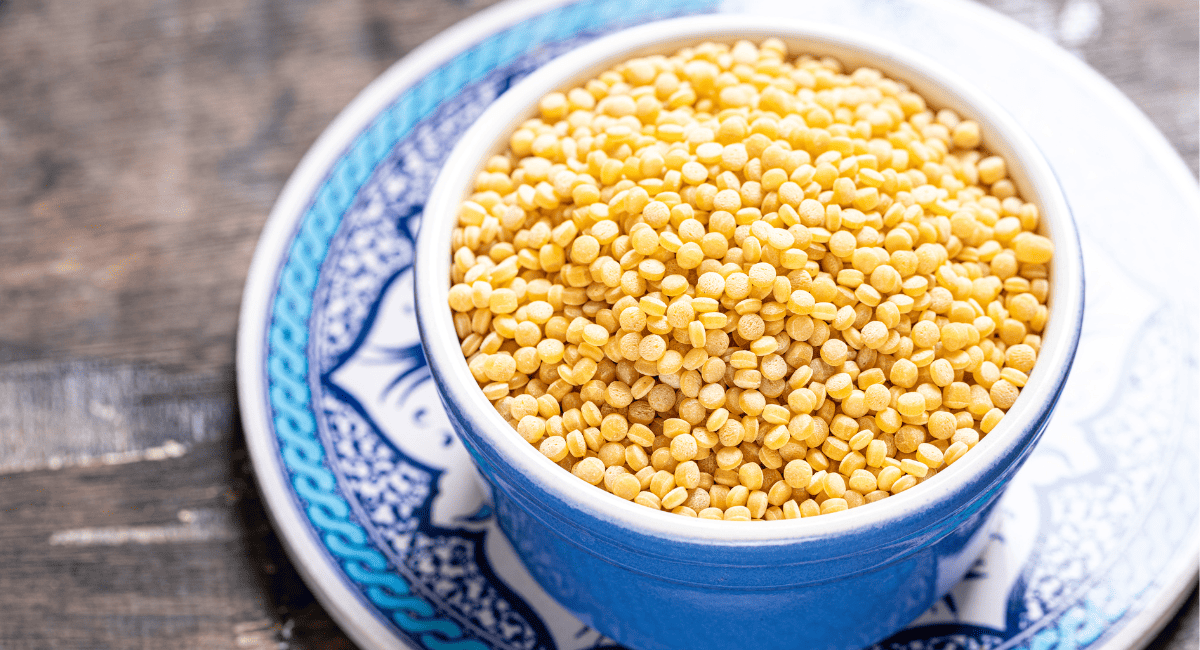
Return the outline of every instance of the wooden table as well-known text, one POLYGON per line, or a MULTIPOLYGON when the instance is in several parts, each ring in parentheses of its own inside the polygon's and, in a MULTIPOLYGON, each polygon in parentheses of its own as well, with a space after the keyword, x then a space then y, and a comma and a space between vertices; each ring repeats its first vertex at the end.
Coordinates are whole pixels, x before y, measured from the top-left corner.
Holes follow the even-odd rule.
MULTIPOLYGON (((234 393, 234 341, 240 295, 255 243, 276 195, 302 155, 339 110, 389 64, 441 30, 490 3, 471 0, 331 0, 324 2, 193 0, 165 3, 148 0, 0 0, 0 346, 0 648, 352 648, 297 576, 268 521, 251 476, 234 393)), ((1193 0, 987 0, 992 5, 1075 51, 1134 99, 1197 172, 1197 3, 1193 0)), ((1152 646, 1180 650, 1198 648, 1196 593, 1152 646)))

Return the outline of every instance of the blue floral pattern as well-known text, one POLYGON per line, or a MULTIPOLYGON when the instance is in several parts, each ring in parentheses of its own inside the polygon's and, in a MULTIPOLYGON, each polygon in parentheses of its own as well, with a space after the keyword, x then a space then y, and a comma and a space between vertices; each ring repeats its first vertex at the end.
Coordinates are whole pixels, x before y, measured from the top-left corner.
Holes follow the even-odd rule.
MULTIPOLYGON (((556 648, 561 645, 530 606, 493 572, 483 547, 487 531, 440 527, 430 517, 442 468, 423 465, 384 436, 364 405, 335 381, 336 373, 361 346, 385 288, 411 265, 414 238, 424 201, 438 167, 457 136, 508 86, 557 54, 600 34, 630 24, 709 9, 714 3, 668 0, 635 7, 612 0, 587 0, 550 11, 490 37, 433 72, 397 98, 351 145, 312 199, 281 266, 267 337, 267 384, 274 431, 298 507, 305 512, 332 561, 367 602, 412 645, 437 650, 556 648)), ((418 347, 410 344, 391 350, 396 378, 391 386, 401 393, 429 379, 418 347)), ((569 643, 577 648, 605 645, 606 640, 575 625, 569 643)))
MULTIPOLYGON (((481 491, 454 469, 457 446, 436 400, 423 399, 430 380, 412 331, 404 337, 405 310, 411 310, 410 268, 425 197, 450 146, 484 108, 512 84, 554 55, 624 24, 716 8, 717 2, 585 0, 549 11, 486 38, 400 94, 350 145, 311 199, 279 267, 266 338, 265 383, 273 435, 296 503, 328 557, 366 607, 412 647, 454 650, 616 647, 600 635, 568 620, 516 570, 495 559, 505 552, 481 491), (464 510, 438 511, 450 502, 470 505, 464 510), (377 385, 354 380, 368 375, 381 378, 377 385)), ((1098 369, 1108 375, 1094 404, 1066 405, 1076 413, 1092 414, 1073 423, 1055 424, 1002 503, 1003 524, 971 575, 913 626, 876 646, 888 650, 1027 648, 1031 650, 1071 650, 1097 644, 1120 628, 1113 623, 1141 610, 1177 544, 1195 534, 1198 521, 1177 514, 1200 511, 1195 490, 1178 490, 1169 497, 1183 504, 1157 508, 1175 477, 1196 475, 1196 437, 1177 434, 1181 422, 1195 422, 1196 366, 1194 333, 1172 303, 1139 286, 1085 244, 1092 284, 1119 295, 1138 295, 1144 319, 1111 338, 1125 362, 1098 369)), ((1088 296, 1090 324, 1105 318, 1104 295, 1088 296)), ((1074 381, 1094 381, 1078 364, 1074 381)))

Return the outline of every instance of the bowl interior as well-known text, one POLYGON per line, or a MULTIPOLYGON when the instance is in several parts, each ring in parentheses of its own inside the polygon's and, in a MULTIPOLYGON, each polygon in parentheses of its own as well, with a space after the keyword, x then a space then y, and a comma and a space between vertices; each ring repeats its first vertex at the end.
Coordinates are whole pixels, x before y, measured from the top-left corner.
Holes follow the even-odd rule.
POLYGON ((859 529, 894 525, 952 501, 967 503, 973 491, 986 490, 1009 464, 1024 456, 1061 389, 1074 354, 1082 315, 1083 277, 1077 237, 1066 201, 1049 165, 1022 129, 992 100, 933 61, 888 42, 828 26, 755 17, 718 15, 678 19, 645 25, 599 39, 544 66, 496 101, 464 136, 443 167, 426 207, 417 253, 417 302, 426 355, 443 384, 443 395, 477 424, 471 433, 539 490, 547 490, 586 514, 646 534, 699 542, 764 543, 832 536, 859 529), (513 432, 479 390, 461 354, 448 305, 451 234, 460 204, 488 157, 505 149, 512 130, 536 113, 536 103, 544 94, 576 86, 621 61, 656 53, 666 54, 705 41, 732 43, 741 39, 760 41, 768 37, 778 37, 788 45, 790 58, 802 53, 836 57, 848 71, 865 66, 876 68, 922 95, 931 108, 949 108, 980 123, 985 149, 1006 159, 1010 176, 1023 198, 1039 206, 1042 217, 1038 231, 1056 243, 1051 272, 1050 314, 1038 362, 1021 394, 1000 424, 957 463, 940 471, 935 479, 878 503, 827 516, 764 522, 711 522, 650 510, 598 489, 584 489, 577 478, 559 468, 513 432))

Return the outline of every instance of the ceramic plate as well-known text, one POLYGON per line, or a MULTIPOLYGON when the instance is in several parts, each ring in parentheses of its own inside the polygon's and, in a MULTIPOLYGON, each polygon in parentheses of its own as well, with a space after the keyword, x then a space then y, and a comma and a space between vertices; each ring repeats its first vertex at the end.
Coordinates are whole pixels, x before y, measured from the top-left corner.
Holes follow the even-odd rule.
POLYGON ((1187 168, 1146 118, 1102 77, 1053 43, 980 6, 958 0, 739 1, 516 0, 484 11, 429 42, 392 67, 357 98, 318 140, 287 184, 262 235, 246 287, 239 334, 238 373, 241 412, 257 476, 276 526, 305 579, 344 630, 364 648, 423 648, 431 650, 574 650, 614 645, 558 607, 531 581, 494 523, 472 464, 451 431, 422 356, 414 322, 411 264, 423 203, 443 159, 472 120, 507 87, 549 59, 605 32, 655 19, 708 11, 781 14, 850 26, 897 40, 939 60, 999 100, 1041 145, 1065 188, 1082 232, 1088 286, 1086 320, 1074 370, 1049 430, 1004 497, 1002 526, 966 580, 907 629, 878 645, 882 648, 1027 648, 1038 650, 1143 646, 1174 611, 1196 579, 1200 515, 1197 392, 1197 294, 1185 280, 1198 277, 1200 193, 1187 168))

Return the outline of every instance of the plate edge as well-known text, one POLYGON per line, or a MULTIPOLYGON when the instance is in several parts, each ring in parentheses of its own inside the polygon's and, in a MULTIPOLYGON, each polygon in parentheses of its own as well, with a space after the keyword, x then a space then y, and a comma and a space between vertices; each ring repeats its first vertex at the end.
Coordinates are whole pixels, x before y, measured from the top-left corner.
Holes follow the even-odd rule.
POLYGON ((263 356, 269 321, 270 301, 275 294, 282 260, 319 186, 330 174, 333 163, 345 155, 356 138, 396 97, 463 49, 530 17, 570 3, 574 0, 506 0, 450 26, 388 67, 356 96, 321 133, 293 171, 272 208, 256 246, 243 291, 239 313, 235 361, 239 410, 256 482, 267 505, 266 511, 289 557, 307 585, 347 636, 360 646, 379 649, 394 648, 396 641, 405 642, 379 621, 377 614, 361 604, 339 575, 321 574, 303 560, 316 559, 322 568, 329 566, 310 528, 304 524, 291 497, 271 438, 273 429, 267 415, 263 356))

